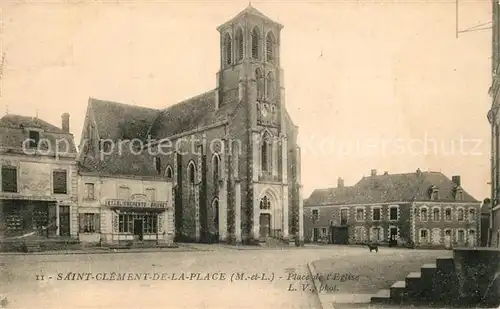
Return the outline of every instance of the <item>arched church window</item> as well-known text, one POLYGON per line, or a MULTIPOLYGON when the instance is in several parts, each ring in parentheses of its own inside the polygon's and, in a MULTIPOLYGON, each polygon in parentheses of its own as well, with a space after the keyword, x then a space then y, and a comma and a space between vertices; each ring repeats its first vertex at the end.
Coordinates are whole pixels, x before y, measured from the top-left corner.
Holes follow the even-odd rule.
POLYGON ((261 72, 260 68, 257 68, 255 72, 255 75, 257 87, 257 99, 261 99, 263 97, 264 93, 264 77, 262 71, 261 72))
POLYGON ((257 29, 258 28, 254 28, 251 34, 251 40, 252 54, 252 58, 254 59, 258 59, 259 57, 259 33, 257 29))
POLYGON ((196 174, 196 170, 195 166, 193 162, 190 162, 188 165, 188 180, 190 185, 194 185, 195 184, 196 174))
POLYGON ((260 209, 263 210, 269 210, 270 208, 270 199, 266 196, 265 196, 261 199, 260 204, 260 209))
POLYGON ((155 168, 157 173, 160 174, 161 174, 161 161, 160 157, 154 157, 153 159, 155 168))
POLYGON ((261 148, 261 167, 262 171, 269 172, 271 169, 272 160, 271 162, 272 149, 271 136, 266 132, 263 136, 263 138, 261 148))
POLYGON ((218 154, 216 152, 213 156, 212 162, 213 174, 213 180, 216 185, 219 180, 220 164, 220 159, 218 154))
POLYGON ((225 56, 226 60, 226 64, 230 65, 232 62, 232 47, 231 36, 227 33, 226 33, 224 38, 225 56))
POLYGON ((266 59, 268 62, 272 62, 274 61, 275 47, 275 38, 273 33, 271 32, 270 31, 267 35, 266 40, 266 59))
POLYGON ((212 203, 212 207, 214 214, 213 212, 214 218, 214 226, 218 231, 219 221, 219 202, 218 198, 215 198, 212 203))
POLYGON ((171 166, 169 166, 171 165, 167 166, 165 173, 165 175, 167 179, 171 179, 173 176, 173 172, 171 166))
POLYGON ((236 32, 236 34, 235 38, 237 51, 236 55, 236 59, 239 61, 243 60, 244 50, 243 32, 241 28, 238 28, 236 32))
POLYGON ((269 72, 267 76, 267 98, 269 99, 273 99, 274 97, 275 90, 274 89, 275 82, 274 81, 274 77, 272 73, 273 72, 269 72))

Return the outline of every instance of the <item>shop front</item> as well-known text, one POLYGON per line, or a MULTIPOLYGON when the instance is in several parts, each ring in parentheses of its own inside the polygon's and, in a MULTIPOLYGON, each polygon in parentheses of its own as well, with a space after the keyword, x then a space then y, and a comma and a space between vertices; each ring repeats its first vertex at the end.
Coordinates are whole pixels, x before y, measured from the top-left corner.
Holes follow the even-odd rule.
POLYGON ((173 230, 173 207, 166 201, 148 201, 144 195, 134 195, 130 200, 112 199, 106 199, 104 207, 110 213, 112 230, 110 235, 107 236, 107 242, 115 243, 130 242, 156 242, 161 243, 170 242, 173 238, 174 231, 173 230))

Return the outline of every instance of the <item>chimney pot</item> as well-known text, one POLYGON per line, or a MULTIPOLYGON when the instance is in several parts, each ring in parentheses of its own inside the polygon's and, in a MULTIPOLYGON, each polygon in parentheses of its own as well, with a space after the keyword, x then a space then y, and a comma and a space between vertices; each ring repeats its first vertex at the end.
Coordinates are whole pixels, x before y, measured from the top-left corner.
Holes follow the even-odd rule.
POLYGON ((340 177, 339 176, 338 181, 337 187, 339 188, 343 188, 344 186, 344 179, 340 177))
POLYGON ((461 176, 457 175, 453 176, 452 177, 452 182, 457 186, 461 186, 461 176))
POLYGON ((371 176, 376 176, 377 174, 377 170, 376 169, 372 169, 371 172, 371 176))
POLYGON ((61 128, 64 132, 69 133, 70 128, 69 127, 69 120, 70 116, 69 113, 64 113, 61 115, 62 121, 61 128))

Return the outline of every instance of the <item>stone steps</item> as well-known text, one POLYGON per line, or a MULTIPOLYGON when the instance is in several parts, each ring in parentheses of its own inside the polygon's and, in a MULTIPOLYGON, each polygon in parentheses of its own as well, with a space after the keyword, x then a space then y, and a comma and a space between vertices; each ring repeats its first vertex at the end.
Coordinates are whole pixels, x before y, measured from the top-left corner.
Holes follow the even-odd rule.
POLYGON ((454 270, 453 258, 442 258, 436 260, 436 263, 425 264, 421 266, 420 272, 414 272, 410 273, 406 276, 404 281, 398 281, 393 284, 389 290, 382 290, 371 298, 371 304, 399 305, 404 304, 433 305, 441 303, 446 303, 450 298, 450 294, 453 285, 451 281, 454 270))

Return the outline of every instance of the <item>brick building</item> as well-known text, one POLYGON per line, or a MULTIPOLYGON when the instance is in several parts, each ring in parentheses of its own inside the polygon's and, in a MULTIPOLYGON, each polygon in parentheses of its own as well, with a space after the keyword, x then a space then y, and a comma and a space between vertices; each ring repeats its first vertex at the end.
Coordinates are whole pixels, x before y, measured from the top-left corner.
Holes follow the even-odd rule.
POLYGON ((77 195, 77 176, 76 160, 77 152, 74 142, 73 136, 69 131, 69 114, 63 114, 61 128, 37 118, 9 114, 0 119, 0 154, 1 172, 0 213, 0 236, 5 240, 30 234, 53 239, 64 238, 68 239, 77 237, 77 209, 76 205, 77 195))
POLYGON ((154 157, 149 161, 159 175, 172 182, 174 189, 176 239, 186 241, 207 241, 215 236, 222 242, 250 242, 263 241, 273 238, 287 241, 293 238, 299 243, 303 239, 300 173, 300 150, 297 144, 298 129, 292 121, 285 107, 283 72, 280 66, 280 32, 283 26, 273 21, 249 5, 245 10, 217 28, 220 34, 220 69, 216 76, 216 88, 162 110, 156 110, 90 98, 82 136, 82 150, 87 155, 99 160, 99 153, 123 140, 137 139, 135 144, 147 144, 141 149, 154 157))
POLYGON ((476 245, 480 241, 480 203, 467 193, 461 186, 460 176, 454 176, 452 181, 440 172, 423 172, 418 170, 414 173, 377 175, 376 171, 372 170, 371 176, 362 178, 358 183, 351 187, 345 187, 341 178, 336 188, 315 190, 305 202, 304 216, 306 239, 313 242, 360 244, 370 242, 386 242, 394 240, 400 243, 414 242, 416 246, 423 247, 463 245, 476 245))
POLYGON ((487 116, 489 122, 491 126, 491 198, 492 208, 491 221, 492 225, 489 231, 489 245, 496 247, 500 247, 500 112, 500 100, 499 96, 500 90, 500 3, 496 0, 492 0, 492 76, 492 84, 488 92, 492 98, 492 104, 487 116))
POLYGON ((169 243, 173 241, 174 233, 174 214, 172 192, 172 183, 165 181, 164 177, 159 176, 151 163, 145 160, 146 156, 135 156, 129 153, 116 153, 105 156, 101 162, 88 157, 80 158, 78 183, 79 193, 78 202, 79 240, 86 243, 119 244, 124 242, 169 243))

